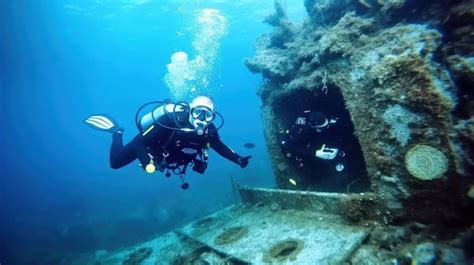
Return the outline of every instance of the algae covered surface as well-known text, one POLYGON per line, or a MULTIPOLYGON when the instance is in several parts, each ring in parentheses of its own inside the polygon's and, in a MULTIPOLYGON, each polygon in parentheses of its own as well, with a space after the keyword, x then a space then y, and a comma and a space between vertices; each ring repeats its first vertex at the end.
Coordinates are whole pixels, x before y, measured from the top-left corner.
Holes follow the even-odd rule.
MULTIPOLYGON (((352 133, 356 138, 345 145, 359 145, 360 156, 354 151, 346 152, 347 159, 355 160, 351 177, 330 190, 338 191, 367 176, 368 184, 363 189, 375 191, 385 203, 391 218, 413 218, 424 221, 445 218, 463 218, 462 211, 470 203, 466 197, 467 191, 473 182, 472 137, 472 92, 468 91, 472 84, 472 36, 460 34, 461 30, 472 29, 472 3, 468 2, 362 1, 304 1, 309 18, 301 24, 292 23, 286 16, 283 2, 275 1, 276 12, 265 20, 275 28, 272 32, 262 35, 256 43, 255 56, 244 61, 251 72, 262 74, 264 81, 258 91, 263 103, 261 111, 265 125, 265 133, 279 187, 283 188, 325 191, 323 183, 308 182, 310 178, 337 178, 337 173, 307 172, 291 163, 280 147, 279 133, 288 129, 305 107, 330 112, 338 109, 348 117, 345 122, 353 124, 352 133), (436 149, 437 158, 431 163, 421 161, 429 156, 413 156, 418 145, 436 149), (449 209, 449 217, 444 211, 435 212, 427 205, 438 205, 449 209), (299 180, 300 185, 293 185, 287 180, 291 178, 299 180), (434 172, 434 176, 423 176, 421 171, 434 172), (429 166, 424 169, 414 169, 415 164, 429 166), (433 180, 421 182, 420 178, 433 180)), ((351 137, 338 135, 346 140, 351 137)))
POLYGON ((401 257, 404 251, 411 251, 405 262, 433 264, 450 255, 457 256, 460 260, 442 262, 466 264, 465 255, 472 257, 471 250, 465 250, 459 254, 459 242, 471 237, 473 218, 467 213, 473 211, 473 202, 469 194, 474 182, 472 124, 474 111, 472 90, 473 78, 474 38, 472 34, 474 23, 473 1, 374 1, 350 0, 328 1, 306 0, 304 4, 309 17, 301 24, 293 23, 285 14, 285 1, 275 1, 275 12, 264 20, 274 29, 256 40, 254 56, 244 61, 249 70, 262 76, 263 81, 257 93, 262 101, 261 113, 265 126, 265 135, 278 185, 281 189, 342 192, 371 191, 377 203, 366 203, 355 196, 345 199, 342 205, 351 221, 355 222, 373 220, 382 225, 367 246, 359 250, 352 260, 357 264, 379 264, 384 258, 369 256, 380 247, 379 235, 390 233, 390 224, 400 228, 400 238, 389 240, 400 241, 388 247, 388 256, 401 257), (338 114, 342 123, 350 123, 349 134, 334 134, 349 151, 345 151, 348 178, 336 184, 323 182, 328 179, 341 179, 339 172, 321 170, 321 164, 305 165, 294 163, 294 156, 281 147, 285 143, 279 135, 288 133, 296 119, 307 109, 338 114), (421 235, 415 240, 407 229, 412 222, 423 223, 423 234, 429 229, 442 243, 437 244, 421 235), (418 245, 416 241, 429 241, 418 245), (454 252, 447 246, 455 248, 454 252))

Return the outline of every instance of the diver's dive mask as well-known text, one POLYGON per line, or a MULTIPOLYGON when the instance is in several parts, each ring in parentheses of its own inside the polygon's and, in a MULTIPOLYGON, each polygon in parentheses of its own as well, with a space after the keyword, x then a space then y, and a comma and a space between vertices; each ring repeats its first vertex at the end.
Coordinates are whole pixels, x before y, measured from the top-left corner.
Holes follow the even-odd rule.
POLYGON ((203 106, 198 106, 193 108, 190 111, 190 121, 194 128, 195 128, 195 132, 199 135, 203 135, 206 128, 215 118, 216 114, 209 107, 203 106))
POLYGON ((213 121, 215 117, 215 113, 209 108, 205 106, 199 106, 192 109, 191 110, 191 114, 193 118, 193 119, 197 119, 201 121, 204 121, 209 123, 213 121))

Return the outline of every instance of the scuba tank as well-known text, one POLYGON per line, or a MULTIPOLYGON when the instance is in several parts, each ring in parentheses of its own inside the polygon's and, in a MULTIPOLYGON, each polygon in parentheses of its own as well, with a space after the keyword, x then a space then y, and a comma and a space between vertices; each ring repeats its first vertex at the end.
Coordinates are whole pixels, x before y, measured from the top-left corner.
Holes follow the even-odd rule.
POLYGON ((181 112, 185 111, 185 109, 183 105, 178 105, 174 103, 169 102, 165 102, 165 103, 158 106, 151 111, 144 115, 139 121, 139 126, 143 129, 147 129, 151 127, 154 123, 164 115, 170 113, 177 112, 181 112))

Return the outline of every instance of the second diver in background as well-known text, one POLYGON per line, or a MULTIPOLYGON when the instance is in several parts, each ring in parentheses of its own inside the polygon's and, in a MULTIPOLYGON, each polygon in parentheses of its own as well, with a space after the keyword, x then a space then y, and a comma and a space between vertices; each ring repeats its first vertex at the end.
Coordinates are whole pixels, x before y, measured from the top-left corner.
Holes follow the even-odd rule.
POLYGON ((295 122, 290 129, 281 132, 280 139, 280 143, 284 156, 288 159, 294 161, 298 167, 302 168, 307 163, 312 163, 314 157, 323 160, 330 161, 329 164, 333 166, 335 170, 341 172, 344 168, 343 162, 345 153, 337 146, 341 144, 337 142, 338 138, 328 129, 337 122, 337 118, 329 118, 321 112, 308 110, 298 116, 295 122))

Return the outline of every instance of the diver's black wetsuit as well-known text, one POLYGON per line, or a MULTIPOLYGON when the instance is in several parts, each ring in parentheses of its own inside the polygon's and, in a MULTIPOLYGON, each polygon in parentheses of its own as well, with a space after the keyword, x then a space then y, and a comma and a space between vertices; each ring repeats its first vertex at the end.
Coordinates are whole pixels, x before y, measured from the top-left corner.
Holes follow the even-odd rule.
MULTIPOLYGON (((238 160, 240 156, 222 142, 213 123, 208 126, 203 135, 199 135, 192 130, 187 131, 168 129, 154 122, 154 128, 147 133, 139 133, 134 139, 124 146, 121 132, 115 132, 113 135, 113 140, 110 151, 110 164, 112 168, 117 169, 127 165, 138 158, 143 168, 150 163, 151 155, 156 165, 164 160, 169 165, 176 163, 176 165, 185 165, 192 161, 198 155, 202 155, 203 149, 210 147, 222 156, 235 163, 239 164, 238 160)), ((184 112, 170 113, 162 116, 157 120, 161 124, 173 128, 193 128, 188 119, 189 112, 183 111, 184 112), (174 114, 176 118, 177 125, 174 119, 174 114)), ((144 128, 145 132, 149 128, 144 128)))

